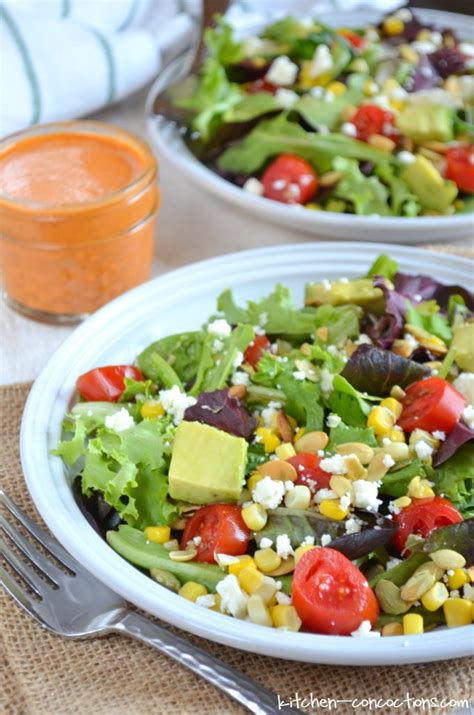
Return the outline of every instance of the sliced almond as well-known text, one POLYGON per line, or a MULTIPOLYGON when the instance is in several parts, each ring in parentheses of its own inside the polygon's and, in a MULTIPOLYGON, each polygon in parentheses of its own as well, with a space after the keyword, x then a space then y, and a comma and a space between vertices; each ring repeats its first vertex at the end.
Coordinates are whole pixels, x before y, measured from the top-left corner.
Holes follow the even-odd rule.
POLYGON ((348 478, 352 480, 363 479, 367 479, 367 470, 361 463, 358 457, 354 454, 350 454, 345 456, 344 461, 346 468, 347 472, 346 473, 348 478))
POLYGON ((438 141, 426 141, 421 144, 421 146, 427 149, 440 154, 446 154, 449 148, 449 145, 438 141))
POLYGON ((309 357, 310 356, 311 356, 312 349, 311 351, 311 345, 308 343, 303 343, 300 347, 300 352, 309 357))
POLYGON ((293 430, 289 421, 286 415, 283 410, 279 410, 276 416, 276 426, 277 430, 282 442, 287 443, 292 443, 294 436, 293 430))
POLYGON ((401 588, 400 593, 401 598, 405 601, 411 602, 420 599, 434 584, 443 574, 443 569, 439 568, 432 560, 421 565, 401 588))
POLYGON ((389 153, 393 152, 396 147, 396 142, 389 138, 383 135, 377 134, 373 134, 369 136, 368 141, 369 144, 382 151, 389 153))
POLYGON ((462 568, 466 565, 466 561, 463 555, 451 549, 441 549, 430 554, 430 557, 437 566, 445 570, 452 569, 462 568))
POLYGON ((405 326, 405 330, 413 336, 419 343, 423 347, 436 354, 443 355, 447 353, 448 349, 445 343, 439 338, 431 334, 422 328, 407 323, 405 326))
POLYGON ((267 574, 268 576, 273 577, 281 576, 293 572, 295 565, 295 561, 293 556, 290 556, 286 559, 282 560, 280 566, 267 574))
POLYGON ((295 444, 296 453, 308 452, 312 452, 316 453, 320 450, 324 450, 328 444, 329 438, 325 432, 319 431, 306 432, 300 439, 298 439, 295 444))
POLYGON ((333 475, 330 480, 330 488, 336 493, 338 497, 342 497, 346 494, 351 494, 351 502, 354 497, 354 489, 352 484, 350 480, 343 476, 339 475, 333 475))
POLYGON ((229 396, 239 399, 239 400, 244 398, 246 394, 247 390, 246 385, 241 384, 239 385, 234 385, 229 388, 229 396))
POLYGON ((188 549, 184 550, 178 550, 169 552, 169 558, 174 561, 179 562, 185 562, 193 560, 197 554, 196 549, 188 549))
POLYGON ((328 341, 329 334, 329 330, 327 326, 322 326, 318 328, 317 328, 315 332, 316 336, 324 342, 328 341))
POLYGON ((401 339, 397 339, 393 342, 391 350, 396 354, 405 358, 409 358, 413 351, 413 345, 407 340, 401 339))
POLYGON ((402 599, 400 593, 401 589, 392 582, 383 578, 377 584, 375 588, 375 592, 378 600, 384 612, 391 615, 399 615, 404 613, 410 609, 413 603, 402 599))
POLYGON ((330 171, 320 176, 319 181, 320 186, 328 188, 333 186, 339 182, 342 177, 342 173, 338 171, 330 171))
POLYGON ((382 452, 378 452, 373 458, 368 466, 367 477, 365 478, 369 481, 378 481, 382 479, 388 471, 390 467, 385 464, 384 461, 387 455, 382 452))
POLYGON ((257 471, 261 473, 264 477, 267 476, 274 480, 281 481, 296 481, 297 477, 297 472, 293 465, 285 461, 276 459, 277 460, 271 460, 257 467, 257 471))
POLYGON ((374 451, 370 446, 360 442, 350 442, 348 443, 340 444, 335 447, 336 453, 343 455, 349 455, 353 454, 358 457, 359 460, 362 465, 366 465, 373 459, 374 451))

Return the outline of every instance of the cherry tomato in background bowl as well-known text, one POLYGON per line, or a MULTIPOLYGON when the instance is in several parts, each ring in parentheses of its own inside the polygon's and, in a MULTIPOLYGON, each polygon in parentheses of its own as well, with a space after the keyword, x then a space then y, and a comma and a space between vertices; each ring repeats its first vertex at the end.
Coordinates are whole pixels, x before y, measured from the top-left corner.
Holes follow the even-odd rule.
POLYGON ((250 532, 242 519, 240 506, 227 504, 212 504, 198 509, 188 521, 183 532, 181 540, 181 548, 185 549, 188 543, 196 537, 201 538, 196 547, 197 553, 195 560, 200 562, 211 563, 216 563, 215 553, 222 553, 236 556, 246 554, 250 536, 250 532))
POLYGON ((116 366, 107 366, 95 368, 83 374, 77 379, 76 384, 77 389, 82 398, 88 401, 108 401, 113 402, 118 401, 125 389, 124 379, 129 378, 138 381, 142 381, 145 379, 139 369, 131 365, 118 365, 116 366))
POLYGON ((264 352, 269 352, 271 348, 271 344, 266 335, 257 335, 246 349, 244 355, 244 361, 247 362, 255 369, 264 352))
POLYGON ((306 485, 314 495, 320 489, 325 488, 329 488, 330 479, 332 475, 320 468, 321 458, 314 453, 306 452, 291 457, 286 460, 295 467, 297 474, 296 485, 306 485))
POLYGON ((375 595, 361 571, 341 553, 333 549, 324 547, 312 549, 303 554, 296 566, 293 579, 292 592, 293 603, 306 629, 316 633, 339 635, 348 635, 358 628, 363 620, 368 620, 374 626, 379 614, 379 606, 375 595))
POLYGON ((459 421, 466 403, 465 398, 447 381, 439 377, 429 377, 429 378, 413 383, 406 388, 406 394, 401 400, 403 407, 401 415, 397 423, 404 431, 411 432, 417 428, 432 432, 438 430, 449 434, 459 421))
POLYGON ((438 496, 422 499, 413 499, 410 505, 402 509, 399 514, 393 516, 393 523, 396 527, 396 531, 393 537, 393 544, 401 554, 404 550, 406 542, 411 533, 426 538, 433 530, 463 521, 462 515, 448 499, 438 496))
POLYGON ((446 174, 446 178, 455 182, 461 191, 469 193, 474 193, 474 146, 470 145, 459 145, 461 146, 452 147, 448 149, 445 155, 447 163, 446 174))
POLYGON ((267 168, 263 174, 262 179, 265 197, 287 204, 304 204, 310 201, 315 195, 319 186, 318 176, 310 164, 304 159, 292 154, 281 154, 267 168))

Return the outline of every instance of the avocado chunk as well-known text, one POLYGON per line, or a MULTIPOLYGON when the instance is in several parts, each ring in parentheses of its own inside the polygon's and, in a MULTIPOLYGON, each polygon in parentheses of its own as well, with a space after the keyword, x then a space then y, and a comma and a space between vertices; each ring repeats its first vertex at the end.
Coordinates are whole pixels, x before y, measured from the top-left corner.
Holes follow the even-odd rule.
POLYGON ((354 304, 376 313, 383 312, 384 304, 383 292, 380 288, 374 287, 370 278, 363 278, 349 281, 334 281, 328 284, 327 282, 319 283, 310 283, 306 285, 305 293, 306 291, 305 299, 306 305, 314 305, 318 306, 323 304, 337 306, 349 304, 354 304))
POLYGON ((396 124, 401 133, 410 138, 417 143, 428 141, 435 141, 446 142, 453 139, 453 135, 454 117, 452 108, 441 105, 436 105, 426 102, 418 104, 408 105, 398 115, 396 124))
POLYGON ((461 369, 471 372, 474 372, 474 322, 460 324, 453 329, 453 338, 451 343, 451 347, 456 349, 455 361, 461 369))
POLYGON ((237 501, 241 494, 244 481, 247 456, 247 443, 245 439, 231 435, 214 427, 196 422, 182 421, 176 431, 169 473, 169 493, 172 498, 196 504, 237 501))
POLYGON ((441 212, 447 209, 453 202, 458 192, 456 184, 452 181, 444 180, 440 173, 428 159, 421 155, 417 155, 415 161, 408 165, 401 173, 401 177, 407 184, 411 190, 418 198, 423 208, 428 209, 436 210, 441 212))

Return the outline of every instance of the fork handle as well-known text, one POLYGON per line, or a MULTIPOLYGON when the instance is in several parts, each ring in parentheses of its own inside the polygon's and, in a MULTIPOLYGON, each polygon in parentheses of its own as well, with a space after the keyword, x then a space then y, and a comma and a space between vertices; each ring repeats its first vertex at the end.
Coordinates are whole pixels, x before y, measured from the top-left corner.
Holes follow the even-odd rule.
POLYGON ((129 611, 113 626, 112 630, 141 641, 163 653, 209 682, 215 687, 245 707, 252 713, 256 715, 274 715, 282 709, 278 696, 242 673, 227 665, 199 647, 139 614, 129 611))

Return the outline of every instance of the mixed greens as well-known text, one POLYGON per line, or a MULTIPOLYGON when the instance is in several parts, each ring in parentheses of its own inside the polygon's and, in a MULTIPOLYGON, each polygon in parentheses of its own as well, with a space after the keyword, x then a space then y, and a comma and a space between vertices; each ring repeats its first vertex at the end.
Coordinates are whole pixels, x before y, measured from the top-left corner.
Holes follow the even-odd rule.
POLYGON ((163 337, 144 349, 134 365, 98 367, 77 378, 79 400, 64 420, 65 437, 55 451, 70 468, 78 500, 88 519, 118 553, 191 602, 266 626, 352 636, 413 634, 440 624, 451 626, 471 624, 474 598, 474 445, 474 296, 462 286, 441 284, 429 276, 404 274, 390 257, 381 255, 364 277, 307 283, 304 307, 295 306, 290 289, 278 284, 269 296, 241 305, 229 289, 218 296, 216 313, 199 330, 163 337))
POLYGON ((474 175, 473 119, 474 105, 474 44, 461 41, 452 30, 425 24, 405 8, 384 18, 379 25, 354 29, 329 27, 318 21, 287 16, 268 26, 260 35, 239 40, 223 18, 217 18, 217 29, 209 29, 206 35, 207 55, 191 96, 174 100, 184 115, 185 136, 193 153, 219 175, 252 193, 288 204, 303 205, 309 209, 370 216, 434 216, 473 211, 474 175))

